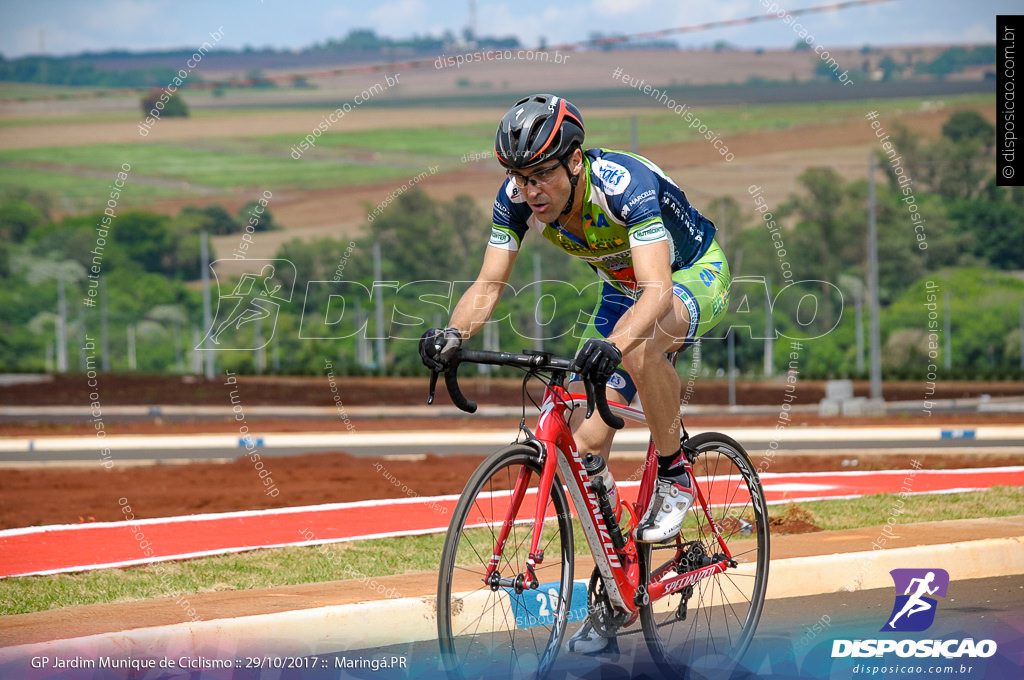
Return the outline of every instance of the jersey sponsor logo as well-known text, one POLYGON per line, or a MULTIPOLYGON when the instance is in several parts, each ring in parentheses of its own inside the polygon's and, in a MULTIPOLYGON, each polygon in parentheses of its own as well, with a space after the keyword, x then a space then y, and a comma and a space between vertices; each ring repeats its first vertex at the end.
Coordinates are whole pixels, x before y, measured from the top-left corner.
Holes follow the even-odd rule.
POLYGON ((596 217, 590 213, 583 214, 583 224, 584 228, 597 227, 607 227, 611 226, 604 213, 598 212, 596 217))
POLYGON ((687 340, 696 337, 696 332, 700 322, 700 309, 697 301, 686 287, 677 283, 673 285, 673 290, 675 294, 684 304, 688 311, 690 319, 689 329, 687 335, 687 340))
POLYGON ((491 245, 502 246, 509 244, 511 240, 511 236, 506 232, 496 229, 492 229, 491 236, 489 242, 491 245))
POLYGON ((686 226, 688 223, 688 219, 681 204, 673 199, 672 196, 664 195, 661 202, 664 207, 669 209, 675 217, 677 221, 686 226))
MULTIPOLYGON (((617 238, 599 239, 595 240, 589 247, 578 245, 568 241, 563 241, 564 249, 568 252, 576 252, 593 253, 604 250, 615 250, 613 255, 620 254, 626 244, 622 239, 617 238), (574 246, 571 250, 569 249, 574 246)), ((587 259, 600 260, 612 256, 606 254, 587 259)))
POLYGON ((594 259, 599 262, 610 272, 615 272, 624 270, 632 267, 632 262, 631 258, 628 254, 624 255, 614 254, 616 255, 609 255, 594 259))
POLYGON ((700 274, 700 278, 706 287, 711 287, 721 271, 722 265, 721 261, 708 263, 711 266, 702 268, 700 274))
POLYGON ((608 272, 622 288, 628 291, 631 297, 638 298, 641 291, 638 283, 636 279, 634 270, 632 266, 627 268, 608 272))
POLYGON ((640 194, 632 199, 628 202, 627 207, 632 207, 646 199, 653 197, 656 193, 655 190, 651 189, 640 194))
POLYGON ((627 385, 625 378, 616 371, 609 379, 606 384, 607 387, 620 391, 626 387, 627 385))
POLYGON ((631 234, 631 240, 639 242, 651 242, 659 240, 665 237, 666 233, 663 223, 657 223, 643 228, 631 234))
POLYGON ((522 194, 517 186, 511 180, 507 180, 505 190, 507 196, 512 203, 525 203, 526 199, 522 194))
POLYGON ((616 163, 602 159, 598 159, 592 164, 592 168, 600 180, 606 193, 610 195, 617 195, 623 193, 630 183, 630 173, 626 168, 616 163))

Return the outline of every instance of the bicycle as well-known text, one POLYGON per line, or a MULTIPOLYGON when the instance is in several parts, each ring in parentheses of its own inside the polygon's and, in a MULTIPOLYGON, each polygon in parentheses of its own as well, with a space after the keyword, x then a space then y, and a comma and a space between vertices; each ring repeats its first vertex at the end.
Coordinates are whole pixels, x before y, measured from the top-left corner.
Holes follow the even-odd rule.
MULTIPOLYGON (((636 543, 631 534, 652 496, 657 469, 653 439, 649 444, 636 504, 618 500, 616 488, 605 488, 603 475, 589 476, 586 459, 574 443, 566 414, 586 404, 588 419, 595 409, 612 428, 622 428, 625 418, 645 423, 644 411, 608 401, 604 391, 585 380, 585 394, 569 393, 564 386, 573 361, 542 352, 510 353, 461 349, 453 356, 445 372, 445 384, 454 405, 472 414, 478 406, 463 395, 456 378, 459 365, 464 362, 523 368, 523 416, 515 442, 489 456, 471 476, 455 508, 445 540, 439 572, 437 610, 441 663, 451 677, 543 677, 551 668, 561 648, 567 624, 587 617, 600 634, 610 637, 639 623, 657 668, 670 677, 680 677, 697 662, 716 664, 724 657, 737 662, 750 643, 762 610, 768 574, 769 538, 767 509, 759 478, 744 449, 730 437, 713 432, 690 437, 682 426, 681 441, 696 499, 679 534, 658 545, 636 543), (574 535, 567 490, 596 563, 586 590, 586 606, 573 608, 573 591, 583 585, 574 586, 574 535), (535 433, 526 426, 527 382, 539 376, 545 386, 535 433)), ((428 403, 432 403, 438 374, 432 371, 428 403)))

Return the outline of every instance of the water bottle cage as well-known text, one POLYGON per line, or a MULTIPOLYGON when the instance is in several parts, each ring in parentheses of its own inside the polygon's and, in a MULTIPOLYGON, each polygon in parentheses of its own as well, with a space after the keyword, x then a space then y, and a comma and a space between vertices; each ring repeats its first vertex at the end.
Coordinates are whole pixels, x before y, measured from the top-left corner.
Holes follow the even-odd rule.
POLYGON ((608 494, 605 488, 603 478, 599 477, 595 477, 591 479, 591 487, 597 498, 600 511, 607 527, 609 535, 616 550, 620 552, 623 550, 626 544, 626 539, 622 534, 617 520, 608 500, 608 494))

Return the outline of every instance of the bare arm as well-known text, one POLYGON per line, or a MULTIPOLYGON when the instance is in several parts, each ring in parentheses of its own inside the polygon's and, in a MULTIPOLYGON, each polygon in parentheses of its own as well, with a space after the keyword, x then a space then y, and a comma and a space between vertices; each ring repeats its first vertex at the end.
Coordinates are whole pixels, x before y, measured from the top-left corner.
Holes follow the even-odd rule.
POLYGON ((459 330, 465 340, 476 333, 489 319, 500 299, 510 275, 518 251, 511 251, 489 246, 485 252, 482 268, 476 280, 467 290, 456 305, 448 325, 459 330))
POLYGON ((630 314, 623 317, 607 340, 614 342, 622 353, 627 353, 646 339, 653 337, 657 323, 671 308, 672 285, 669 247, 666 240, 632 248, 634 274, 642 290, 643 294, 633 307, 630 314))

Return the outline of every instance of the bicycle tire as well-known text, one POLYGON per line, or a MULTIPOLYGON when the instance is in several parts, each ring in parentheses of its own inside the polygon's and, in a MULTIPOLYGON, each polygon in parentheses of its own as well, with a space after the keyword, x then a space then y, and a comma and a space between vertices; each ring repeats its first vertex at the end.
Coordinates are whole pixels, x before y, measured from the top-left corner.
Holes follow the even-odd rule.
POLYGON ((517 594, 514 588, 502 587, 494 590, 483 580, 520 470, 529 469, 531 494, 523 499, 497 567, 502 577, 512 578, 525 572, 536 509, 536 491, 541 469, 537 452, 527 445, 512 445, 489 456, 471 476, 453 513, 443 549, 438 580, 438 633, 442 666, 450 677, 544 677, 559 652, 568 620, 573 588, 573 522, 562 485, 556 473, 544 514, 554 514, 554 521, 545 522, 541 545, 546 559, 535 568, 540 587, 517 594))
MULTIPOLYGON (((682 608, 682 590, 641 608, 640 619, 648 647, 656 664, 667 677, 706 678, 725 678, 740 660, 750 644, 762 612, 769 571, 770 539, 767 507, 759 479, 748 456, 740 444, 728 436, 717 433, 702 433, 689 439, 688 445, 697 451, 693 465, 694 475, 733 558, 739 566, 695 583, 686 608, 682 608), (678 618, 681 610, 686 614, 684 619, 678 618)), ((695 502, 674 545, 703 546, 695 549, 709 555, 721 552, 702 507, 695 502)), ((653 573, 664 567, 650 544, 640 544, 641 580, 647 586, 653 573)), ((667 578, 680 573, 674 568, 668 568, 667 578)))

